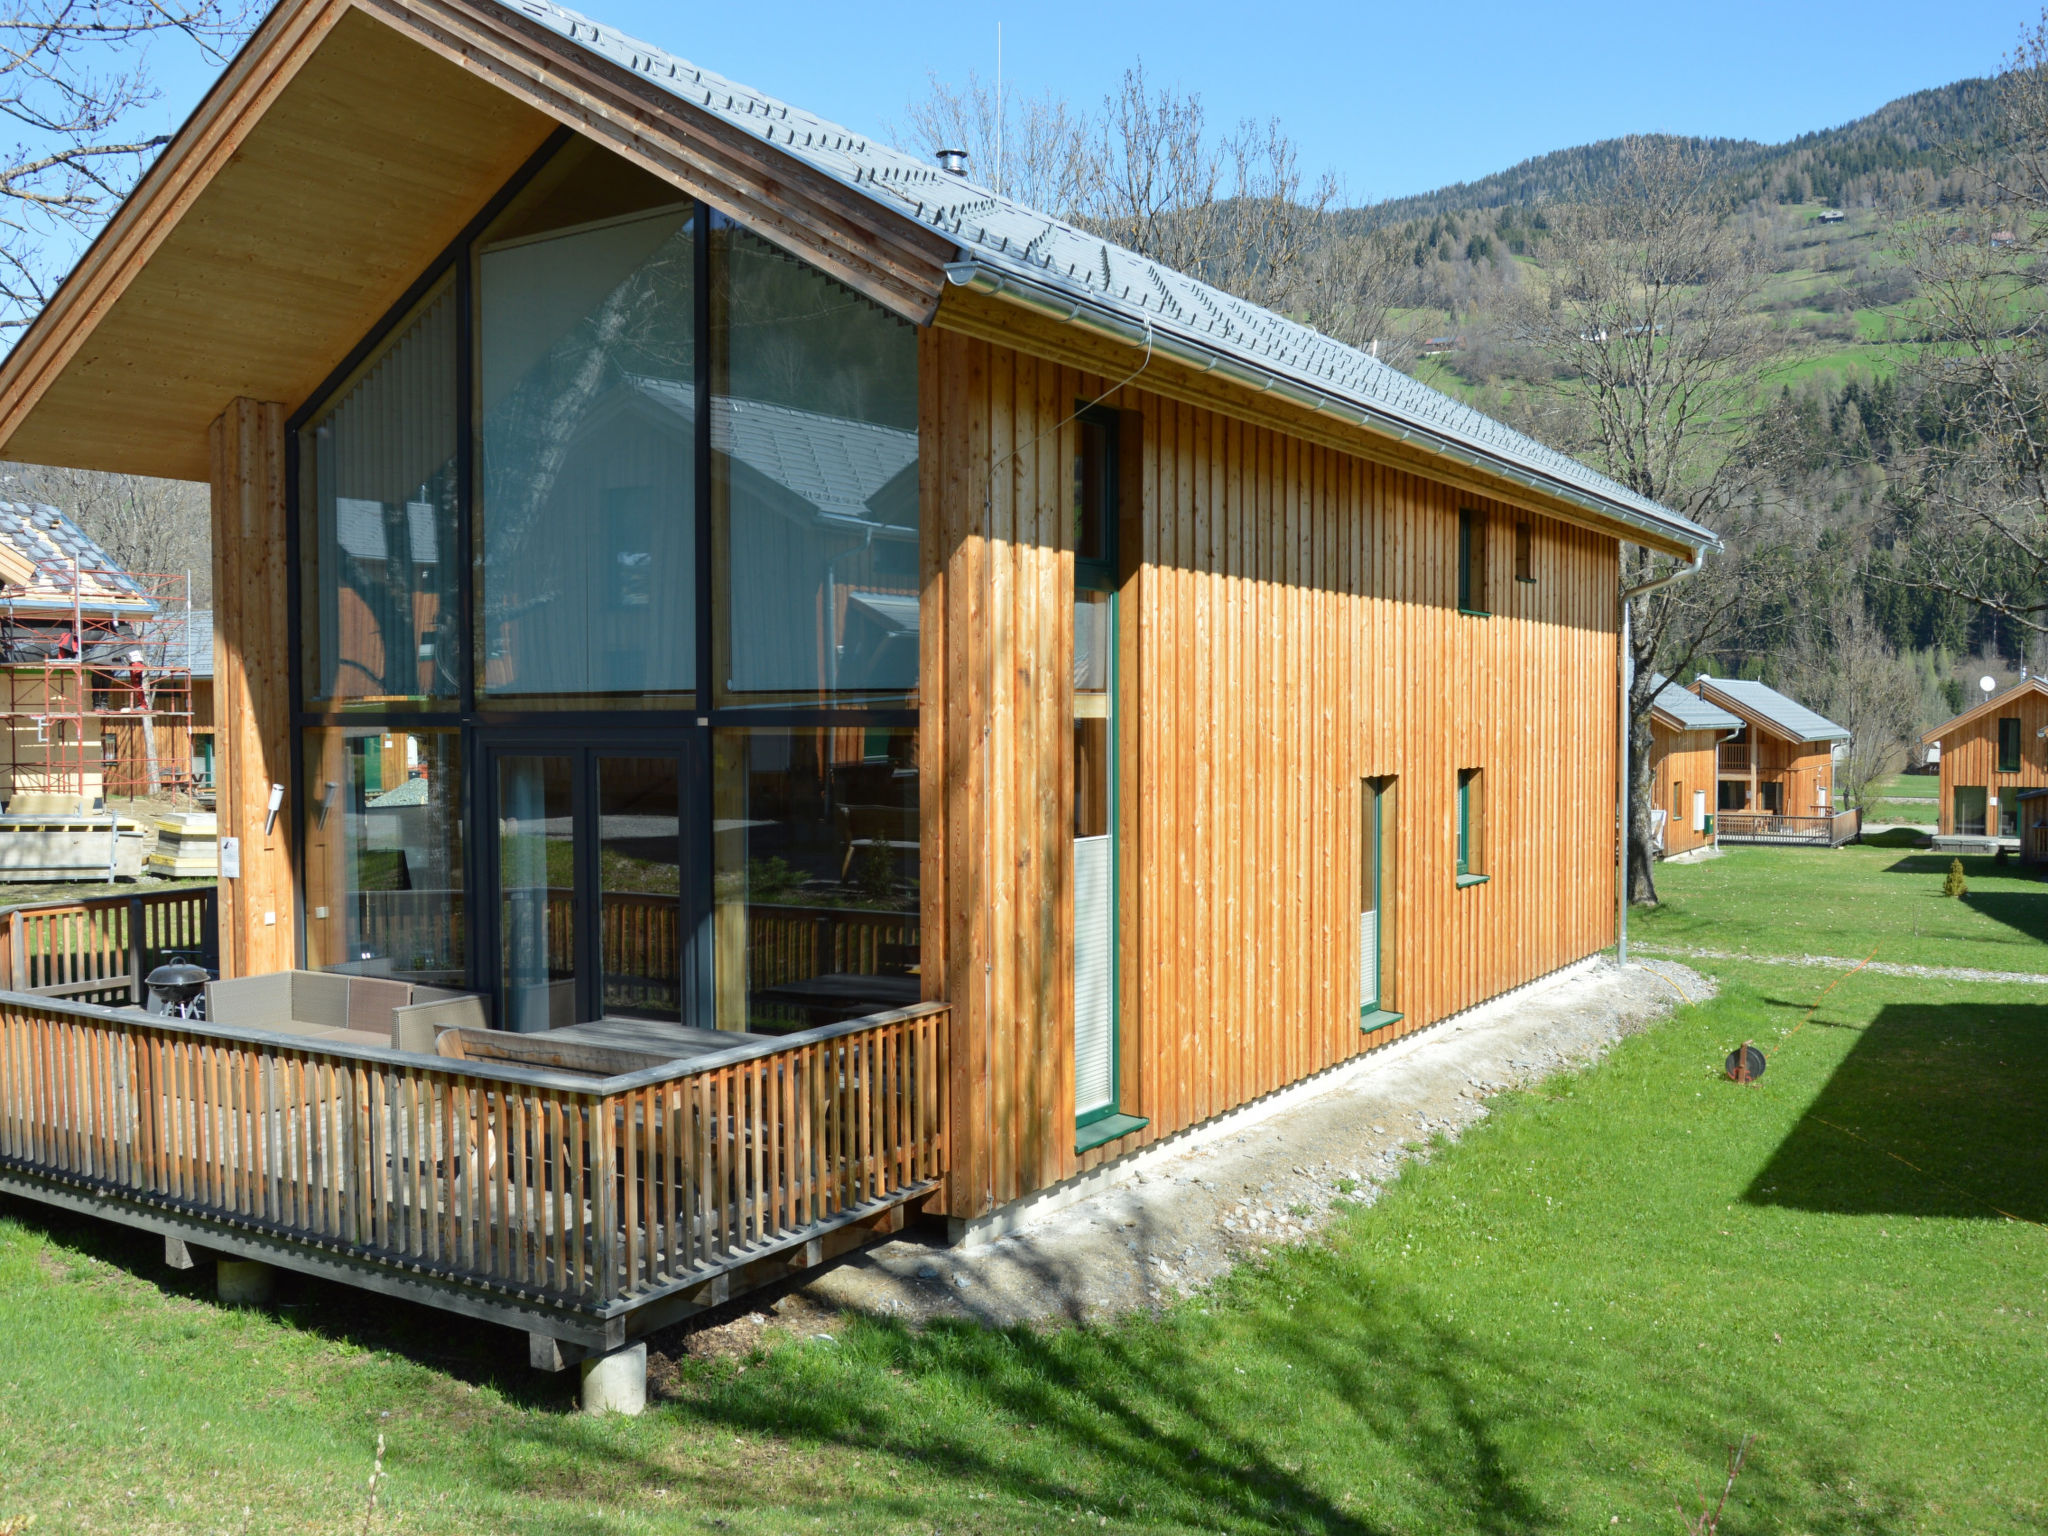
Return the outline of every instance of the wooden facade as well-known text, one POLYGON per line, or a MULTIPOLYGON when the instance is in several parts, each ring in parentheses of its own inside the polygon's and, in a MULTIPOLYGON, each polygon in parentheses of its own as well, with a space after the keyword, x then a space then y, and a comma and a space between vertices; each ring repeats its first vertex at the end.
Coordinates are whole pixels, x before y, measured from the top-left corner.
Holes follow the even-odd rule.
POLYGON ((2030 855, 2048 827, 2037 829, 2036 823, 2048 821, 2048 798, 2020 801, 2020 791, 2048 787, 2048 708, 2048 683, 2029 679, 1924 734, 1923 742, 1940 744, 1938 830, 1942 836, 2021 836, 2030 855), (2004 725, 2008 751, 2000 754, 2002 721, 2016 721, 2018 726, 2004 725))
POLYGON ((954 1165, 946 1209, 970 1217, 1293 1082, 1611 944, 1613 814, 1594 787, 1615 781, 1615 541, 1286 433, 1208 404, 1215 392, 1163 365, 1107 396, 1126 432, 1127 514, 1139 537, 1126 577, 1124 782, 1140 786, 1125 830, 1135 875, 1122 888, 1123 1106, 1151 1122, 1134 1136, 1081 1155, 1065 1107, 1073 1103, 1067 698, 1073 558, 1064 538, 1073 403, 1103 394, 1117 379, 1066 336, 962 298, 956 322, 951 297, 925 342, 927 588, 925 762, 944 765, 943 795, 927 787, 927 985, 954 1004, 954 1165), (1392 781, 1392 1025, 1361 1033, 1355 948, 1361 783, 1392 781), (1483 883, 1460 886, 1451 871, 1456 774, 1475 767, 1485 775, 1483 883), (1458 612, 1454 546, 1461 507, 1486 514, 1492 617, 1458 612), (1534 582, 1512 579, 1516 523, 1531 525, 1534 582), (987 340, 999 328, 1029 347, 987 340))
MULTIPOLYGON (((219 832, 240 854, 220 883, 219 942, 229 976, 347 960, 303 931, 343 910, 339 821, 316 836, 291 765, 297 713, 289 661, 299 584, 285 426, 551 131, 573 130, 713 206, 918 329, 916 683, 899 709, 917 751, 879 764, 916 784, 916 815, 858 840, 917 869, 917 907, 868 923, 742 898, 724 908, 860 973, 890 951, 916 1010, 874 1017, 916 1043, 877 1045, 860 1083, 829 1054, 803 1069, 817 1093, 867 1093, 914 1057, 923 1087, 888 1194, 959 1221, 977 1218, 1595 954, 1614 940, 1619 550, 1624 537, 1683 558, 1709 537, 1558 480, 1061 320, 958 281, 953 237, 823 174, 626 68, 486 0, 421 5, 286 0, 0 371, 0 445, 15 455, 213 479, 219 832), (1077 1134, 1076 499, 1083 430, 1100 430, 1116 446, 1115 677, 1115 1135, 1077 1134), (368 211, 396 199, 432 216, 389 241, 368 211), (319 184, 322 206, 270 200, 287 168, 319 184), (194 278, 240 263, 261 269, 232 295, 194 278), (1363 910, 1372 912, 1373 997, 1361 979, 1363 910), (360 144, 345 129, 353 115, 380 128, 360 144)), ((363 903, 362 923, 436 931, 426 950, 461 950, 442 892, 394 887, 363 903)), ((712 685, 673 733, 707 727, 703 778, 728 773, 739 731, 712 685)), ((181 1052, 86 1020, 20 1026, 92 1051, 181 1052)), ((716 1024, 755 1027, 730 944, 712 944, 716 1024)), ((665 956, 694 943, 674 887, 638 905, 665 956)), ((467 889, 468 933, 491 932, 497 893, 467 889)), ((548 879, 534 912, 565 929, 579 919, 548 879)), ((489 988, 509 947, 468 957, 471 984, 489 988)), ((738 802, 702 815, 705 828, 747 825, 738 802)), ((772 1071, 717 1092, 782 1093, 772 1071)), ((726 1099, 690 1123, 736 1126, 726 1099)), ((676 1260, 645 1235, 648 1271, 676 1260)), ((311 757, 330 792, 348 777, 311 757)), ((251 1061, 290 1047, 250 1040, 251 1061)))
POLYGON ((1826 817, 1840 808, 1834 804, 1832 742, 1797 739, 1734 695, 1715 688, 1711 680, 1702 678, 1692 688, 1703 698, 1739 717, 1744 728, 1719 748, 1719 810, 1749 814, 1797 817, 1826 817))
POLYGON ((1715 813, 1719 750, 1727 731, 1679 728, 1678 724, 1653 711, 1652 722, 1652 806, 1665 812, 1663 852, 1667 857, 1688 853, 1712 845, 1711 818, 1715 813), (1699 815, 1695 816, 1695 796, 1703 796, 1699 815))

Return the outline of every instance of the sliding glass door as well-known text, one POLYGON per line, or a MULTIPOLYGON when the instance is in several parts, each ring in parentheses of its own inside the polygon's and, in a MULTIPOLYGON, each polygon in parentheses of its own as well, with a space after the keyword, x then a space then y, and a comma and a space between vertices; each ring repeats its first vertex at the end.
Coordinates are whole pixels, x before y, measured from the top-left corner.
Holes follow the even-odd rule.
POLYGON ((527 1033, 606 1018, 708 1024, 700 947, 703 917, 686 899, 700 818, 690 813, 701 777, 681 753, 629 742, 544 752, 515 737, 488 749, 486 773, 498 820, 493 851, 499 962, 497 980, 506 1027, 527 1033))

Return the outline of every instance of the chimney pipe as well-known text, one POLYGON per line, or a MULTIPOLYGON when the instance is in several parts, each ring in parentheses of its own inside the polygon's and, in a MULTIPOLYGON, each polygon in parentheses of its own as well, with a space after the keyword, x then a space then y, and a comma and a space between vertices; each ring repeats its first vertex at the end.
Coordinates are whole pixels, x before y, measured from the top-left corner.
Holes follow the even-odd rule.
POLYGON ((943 171, 951 175, 965 177, 967 171, 969 155, 967 150, 959 148, 940 148, 935 151, 936 160, 943 171))

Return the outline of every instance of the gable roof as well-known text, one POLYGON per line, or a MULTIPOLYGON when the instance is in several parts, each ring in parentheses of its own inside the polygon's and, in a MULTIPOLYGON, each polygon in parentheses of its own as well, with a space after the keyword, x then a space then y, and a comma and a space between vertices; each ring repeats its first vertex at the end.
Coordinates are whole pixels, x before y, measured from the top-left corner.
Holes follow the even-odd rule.
POLYGON ((1687 731, 1698 730, 1736 730, 1744 723, 1740 718, 1718 707, 1677 683, 1655 674, 1652 681, 1657 690, 1652 701, 1652 715, 1661 716, 1672 729, 1687 731))
POLYGON ((1741 679, 1715 679, 1703 675, 1696 681, 1703 695, 1723 703, 1752 723, 1757 723, 1783 737, 1796 742, 1832 742, 1849 740, 1851 732, 1760 682, 1741 679))
POLYGON ((512 0, 512 8, 579 47, 638 73, 666 91, 820 171, 851 190, 934 229, 958 244, 957 258, 947 266, 948 281, 998 295, 1008 292, 1071 320, 1084 307, 1128 340, 1164 350, 1179 341, 1206 367, 1231 364, 1255 388, 1287 387, 1308 394, 1305 403, 1336 405, 1357 424, 1406 439, 1421 439, 1452 456, 1520 478, 1702 550, 1718 547, 1717 536, 1574 460, 1417 381, 1373 356, 930 163, 754 90, 547 0, 512 0))
POLYGON ((1356 350, 994 192, 543 0, 281 0, 0 366, 0 454, 191 477, 204 474, 204 427, 237 395, 297 404, 433 257, 554 124, 564 124, 741 219, 908 318, 931 324, 952 288, 997 297, 1363 429, 1422 465, 1449 464, 1533 493, 1604 530, 1678 554, 1717 548, 1713 533, 1356 350), (232 295, 221 295, 218 272, 245 273, 232 295), (393 222, 393 198, 420 216, 393 222))
POLYGON ((2033 677, 2028 678, 1923 733, 1922 744, 1930 744, 1943 738, 1950 733, 2004 706, 2024 693, 2033 692, 2048 695, 2048 681, 2033 677))
POLYGON ((156 604, 136 581, 121 568, 112 555, 59 509, 43 504, 0 502, 0 609, 18 617, 30 614, 69 617, 74 609, 74 583, 79 609, 96 618, 140 616, 155 612, 156 604))

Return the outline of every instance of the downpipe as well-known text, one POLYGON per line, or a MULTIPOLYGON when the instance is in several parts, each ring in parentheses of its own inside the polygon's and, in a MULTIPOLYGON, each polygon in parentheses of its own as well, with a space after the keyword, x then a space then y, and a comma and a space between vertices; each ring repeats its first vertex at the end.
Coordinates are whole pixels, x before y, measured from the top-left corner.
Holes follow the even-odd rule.
POLYGON ((1694 547, 1689 563, 1661 576, 1621 590, 1617 668, 1618 684, 1618 762, 1617 783, 1618 853, 1615 886, 1617 925, 1617 964, 1624 966, 1628 963, 1628 881, 1631 846, 1629 738, 1629 696, 1632 677, 1632 600, 1695 574, 1703 568, 1707 548, 1694 547))

